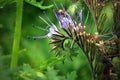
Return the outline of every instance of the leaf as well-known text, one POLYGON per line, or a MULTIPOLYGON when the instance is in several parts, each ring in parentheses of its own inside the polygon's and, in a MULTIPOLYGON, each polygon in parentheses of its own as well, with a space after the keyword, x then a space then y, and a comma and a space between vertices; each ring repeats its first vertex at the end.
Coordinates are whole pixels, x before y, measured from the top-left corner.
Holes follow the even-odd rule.
POLYGON ((43 4, 44 0, 42 0, 39 2, 38 2, 35 0, 26 0, 24 1, 34 6, 44 10, 44 9, 48 9, 53 7, 53 5, 45 6, 43 6, 43 4))
POLYGON ((73 72, 67 74, 67 79, 65 80, 76 80, 77 77, 76 72, 77 71, 73 71, 73 72))
POLYGON ((0 8, 4 8, 6 6, 11 4, 15 2, 15 0, 0 0, 0 8))
POLYGON ((22 69, 18 75, 20 78, 20 79, 25 80, 38 80, 42 77, 43 79, 44 75, 40 72, 38 72, 31 68, 32 67, 28 64, 24 64, 23 67, 23 71, 22 69))
POLYGON ((54 68, 52 67, 48 67, 47 70, 46 75, 46 79, 44 80, 66 80, 64 78, 66 77, 63 76, 58 76, 58 72, 60 72, 58 70, 54 70, 54 68))
POLYGON ((65 58, 62 56, 58 58, 56 57, 54 57, 49 59, 44 63, 40 66, 40 70, 44 70, 45 69, 49 66, 53 66, 60 61, 61 61, 65 58))
POLYGON ((25 64, 23 66, 23 71, 24 71, 29 74, 30 74, 34 77, 36 77, 36 73, 34 71, 30 66, 31 65, 25 64))

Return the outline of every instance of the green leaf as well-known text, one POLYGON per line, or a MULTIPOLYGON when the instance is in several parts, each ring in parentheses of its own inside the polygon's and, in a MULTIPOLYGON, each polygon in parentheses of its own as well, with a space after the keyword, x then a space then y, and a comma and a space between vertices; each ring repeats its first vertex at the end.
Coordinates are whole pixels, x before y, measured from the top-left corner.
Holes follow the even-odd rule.
POLYGON ((40 78, 44 78, 44 75, 40 72, 34 70, 34 68, 33 70, 29 64, 24 64, 22 68, 23 70, 22 69, 18 75, 20 79, 21 80, 21 79, 24 80, 39 80, 40 78))
POLYGON ((48 9, 53 7, 53 5, 45 6, 43 6, 43 4, 44 0, 42 0, 39 2, 38 2, 35 0, 26 0, 24 1, 34 6, 44 10, 44 9, 48 9))
POLYGON ((65 80, 76 80, 77 77, 76 72, 77 71, 73 71, 73 72, 67 74, 67 79, 65 80))
POLYGON ((40 66, 40 70, 44 70, 45 69, 49 66, 53 66, 60 61, 62 61, 64 58, 64 56, 62 56, 58 58, 56 57, 54 57, 49 59, 44 63, 40 66))
POLYGON ((4 8, 6 6, 11 4, 15 2, 15 0, 0 0, 0 8, 4 8))
POLYGON ((46 75, 46 79, 44 80, 65 80, 65 77, 64 76, 60 76, 60 74, 58 77, 58 73, 59 71, 58 70, 54 70, 54 68, 52 67, 48 67, 47 70, 46 75))

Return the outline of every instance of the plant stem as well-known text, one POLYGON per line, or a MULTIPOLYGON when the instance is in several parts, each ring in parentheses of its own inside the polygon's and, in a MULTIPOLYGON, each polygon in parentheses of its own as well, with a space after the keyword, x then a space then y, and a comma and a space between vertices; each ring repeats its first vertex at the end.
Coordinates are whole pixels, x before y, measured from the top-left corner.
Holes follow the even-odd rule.
POLYGON ((14 36, 13 45, 12 52, 11 61, 10 68, 12 69, 16 67, 18 62, 18 55, 19 47, 21 32, 22 18, 22 14, 23 4, 23 0, 16 0, 17 7, 16 14, 16 22, 14 36))
POLYGON ((96 76, 94 68, 91 60, 90 61, 90 57, 89 57, 87 52, 86 54, 86 51, 82 48, 84 47, 81 47, 80 43, 78 41, 77 43, 80 49, 82 49, 82 50, 86 57, 88 61, 92 72, 93 80, 96 80, 96 76))

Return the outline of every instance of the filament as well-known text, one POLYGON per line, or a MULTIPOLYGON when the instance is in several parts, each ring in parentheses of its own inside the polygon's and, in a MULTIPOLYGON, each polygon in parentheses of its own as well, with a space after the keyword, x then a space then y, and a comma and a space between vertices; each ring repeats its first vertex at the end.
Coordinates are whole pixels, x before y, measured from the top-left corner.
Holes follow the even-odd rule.
POLYGON ((60 3, 61 6, 64 11, 65 11, 65 9, 62 3, 60 3))
POLYGON ((27 38, 32 39, 41 39, 49 37, 46 35, 44 36, 27 36, 27 38))
POLYGON ((44 19, 40 16, 38 17, 45 22, 49 27, 51 25, 44 19))
POLYGON ((84 19, 83 21, 84 15, 83 10, 82 8, 79 14, 80 19, 82 27, 84 24, 84 19))
POLYGON ((57 10, 59 10, 58 5, 57 7, 56 2, 54 2, 55 7, 56 5, 57 10))
POLYGON ((100 37, 109 37, 111 36, 99 35, 97 36, 100 37))
POLYGON ((85 21, 85 25, 87 23, 89 15, 89 11, 88 10, 87 16, 85 21))
POLYGON ((49 17, 47 16, 45 12, 44 13, 50 23, 53 24, 49 17))
POLYGON ((75 42, 75 36, 71 43, 70 48, 72 48, 75 42))
POLYGON ((110 47, 112 46, 105 46, 108 48, 113 49, 120 50, 120 48, 110 47))
POLYGON ((47 28, 46 26, 46 29, 42 28, 38 26, 35 26, 33 23, 32 26, 36 28, 44 31, 48 31, 47 28))
POLYGON ((104 41, 105 42, 109 41, 113 39, 113 37, 110 38, 104 41))
POLYGON ((53 11, 58 21, 59 21, 59 19, 54 9, 53 10, 53 11))

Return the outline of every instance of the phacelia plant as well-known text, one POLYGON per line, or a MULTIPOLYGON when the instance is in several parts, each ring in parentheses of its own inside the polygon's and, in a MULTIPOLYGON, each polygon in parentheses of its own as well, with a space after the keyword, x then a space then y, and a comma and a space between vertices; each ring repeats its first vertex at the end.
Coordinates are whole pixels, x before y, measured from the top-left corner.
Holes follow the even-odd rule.
MULTIPOLYGON (((101 13, 104 6, 110 1, 106 0, 83 0, 86 5, 89 9, 93 17, 95 24, 96 28, 97 26, 97 31, 93 34, 89 32, 86 31, 86 27, 91 27, 84 24, 84 8, 81 9, 77 14, 79 18, 78 18, 79 20, 74 19, 67 11, 61 4, 61 7, 62 9, 57 8, 53 10, 54 14, 58 21, 60 26, 60 27, 58 30, 58 26, 56 26, 47 16, 48 21, 39 16, 39 18, 47 24, 50 28, 49 27, 49 32, 44 36, 36 36, 30 37, 28 38, 38 39, 45 38, 49 38, 50 40, 50 44, 53 44, 52 51, 54 51, 60 49, 65 50, 64 42, 67 40, 71 40, 71 45, 74 46, 73 44, 77 44, 80 49, 82 49, 82 50, 86 56, 86 57, 88 60, 93 74, 94 80, 107 80, 118 79, 117 74, 115 73, 113 73, 114 67, 115 66, 112 61, 114 57, 115 57, 119 56, 120 52, 120 40, 119 36, 120 36, 119 32, 117 30, 119 26, 120 28, 119 21, 120 23, 119 17, 120 19, 120 14, 119 16, 120 11, 118 7, 120 6, 120 2, 117 0, 113 0, 113 8, 115 8, 114 14, 114 27, 111 31, 110 33, 102 34, 103 29, 102 28, 107 17, 105 16, 108 16, 104 13, 101 13), (65 32, 64 33, 59 30, 60 29, 61 29, 65 32), (81 20, 80 21, 80 22, 77 21, 81 20)), ((63 54, 59 52, 55 55, 61 55, 63 54)), ((111 26, 113 26, 112 24, 111 26)))

